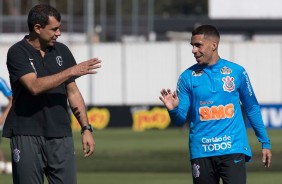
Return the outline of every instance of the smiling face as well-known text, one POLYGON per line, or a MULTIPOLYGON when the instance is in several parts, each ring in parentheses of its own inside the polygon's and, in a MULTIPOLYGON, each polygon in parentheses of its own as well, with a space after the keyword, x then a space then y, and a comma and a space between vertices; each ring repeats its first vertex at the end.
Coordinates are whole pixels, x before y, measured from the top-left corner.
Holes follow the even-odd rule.
POLYGON ((43 28, 40 24, 36 24, 34 29, 35 31, 38 35, 39 41, 41 45, 46 47, 53 46, 56 41, 56 40, 61 34, 60 29, 59 29, 61 24, 55 17, 51 16, 49 16, 49 20, 47 25, 43 28))
POLYGON ((219 58, 217 50, 218 46, 218 39, 212 36, 206 36, 203 34, 197 34, 192 36, 191 40, 192 52, 196 60, 199 65, 211 65, 216 63, 219 58))

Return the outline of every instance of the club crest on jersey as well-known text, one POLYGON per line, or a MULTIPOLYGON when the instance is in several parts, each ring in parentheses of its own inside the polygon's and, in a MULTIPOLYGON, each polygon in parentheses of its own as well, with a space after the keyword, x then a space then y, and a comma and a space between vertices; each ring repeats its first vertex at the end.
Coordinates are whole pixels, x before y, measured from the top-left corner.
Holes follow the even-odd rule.
POLYGON ((15 163, 18 163, 20 160, 20 150, 16 148, 16 149, 13 150, 13 159, 15 163))
POLYGON ((193 76, 198 77, 202 75, 203 74, 203 70, 194 70, 192 73, 193 76))
POLYGON ((232 72, 233 71, 229 68, 225 66, 222 68, 221 68, 220 72, 223 74, 231 74, 232 72))
POLYGON ((200 171, 199 170, 200 166, 194 163, 192 166, 192 174, 194 178, 196 178, 200 176, 200 171))
POLYGON ((61 56, 57 56, 56 59, 58 65, 61 66, 62 66, 63 60, 61 56))
POLYGON ((235 88, 234 79, 233 77, 228 76, 223 78, 222 79, 223 83, 224 81, 223 87, 224 91, 230 92, 234 91, 235 88))

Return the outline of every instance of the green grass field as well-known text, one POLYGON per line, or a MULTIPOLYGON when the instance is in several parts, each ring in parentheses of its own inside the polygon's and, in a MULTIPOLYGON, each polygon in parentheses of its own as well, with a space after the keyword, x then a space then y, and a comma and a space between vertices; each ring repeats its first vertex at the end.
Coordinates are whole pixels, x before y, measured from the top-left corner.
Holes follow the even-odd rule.
MULTIPOLYGON (((187 184, 192 183, 191 177, 187 144, 188 131, 177 128, 173 128, 164 130, 151 130, 143 132, 134 132, 130 129, 120 128, 118 129, 108 129, 101 131, 95 131, 94 135, 96 143, 96 149, 93 157, 86 159, 82 156, 81 137, 79 133, 74 133, 74 137, 77 157, 78 173, 78 184, 123 184, 128 183, 141 184, 166 184, 170 183, 183 184, 187 184)), ((281 183, 282 163, 280 156, 282 156, 282 149, 280 145, 282 136, 282 130, 268 130, 272 143, 272 148, 273 157, 271 169, 262 168, 261 163, 261 145, 256 139, 252 130, 249 130, 249 139, 254 155, 253 162, 247 164, 248 176, 248 184, 274 184, 281 183)), ((12 183, 11 175, 0 175, 0 184, 8 184, 12 183)), ((9 143, 8 139, 3 139, 2 146, 8 159, 10 159, 9 147, 9 143)))
MULTIPOLYGON (((122 172, 102 172, 84 173, 78 172, 78 184, 192 184, 191 173, 146 173, 140 172, 142 173, 122 172)), ((277 184, 281 183, 281 172, 268 172, 264 173, 256 172, 249 172, 248 175, 248 184, 277 184)), ((11 175, 0 175, 0 184, 12 184, 11 175)), ((47 184, 47 182, 44 183, 47 184)))

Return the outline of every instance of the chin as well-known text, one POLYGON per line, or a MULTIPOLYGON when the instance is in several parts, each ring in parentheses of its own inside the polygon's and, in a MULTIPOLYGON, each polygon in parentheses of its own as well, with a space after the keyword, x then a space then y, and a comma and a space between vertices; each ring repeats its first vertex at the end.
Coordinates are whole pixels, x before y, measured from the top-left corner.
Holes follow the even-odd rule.
POLYGON ((47 45, 51 46, 54 46, 55 42, 51 42, 47 45))
POLYGON ((204 63, 204 62, 200 60, 196 60, 198 64, 199 65, 203 65, 204 63))

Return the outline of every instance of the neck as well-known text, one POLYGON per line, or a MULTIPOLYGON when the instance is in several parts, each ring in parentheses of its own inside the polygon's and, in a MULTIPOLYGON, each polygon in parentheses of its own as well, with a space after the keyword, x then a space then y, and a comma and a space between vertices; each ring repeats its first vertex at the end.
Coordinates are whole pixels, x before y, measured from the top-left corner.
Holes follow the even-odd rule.
POLYGON ((217 56, 212 57, 210 63, 209 61, 208 66, 210 66, 216 64, 220 58, 219 55, 215 55, 217 56))
POLYGON ((33 34, 29 34, 28 38, 27 39, 28 43, 30 44, 36 49, 40 51, 44 51, 46 50, 46 46, 41 43, 38 37, 34 36, 33 34))

